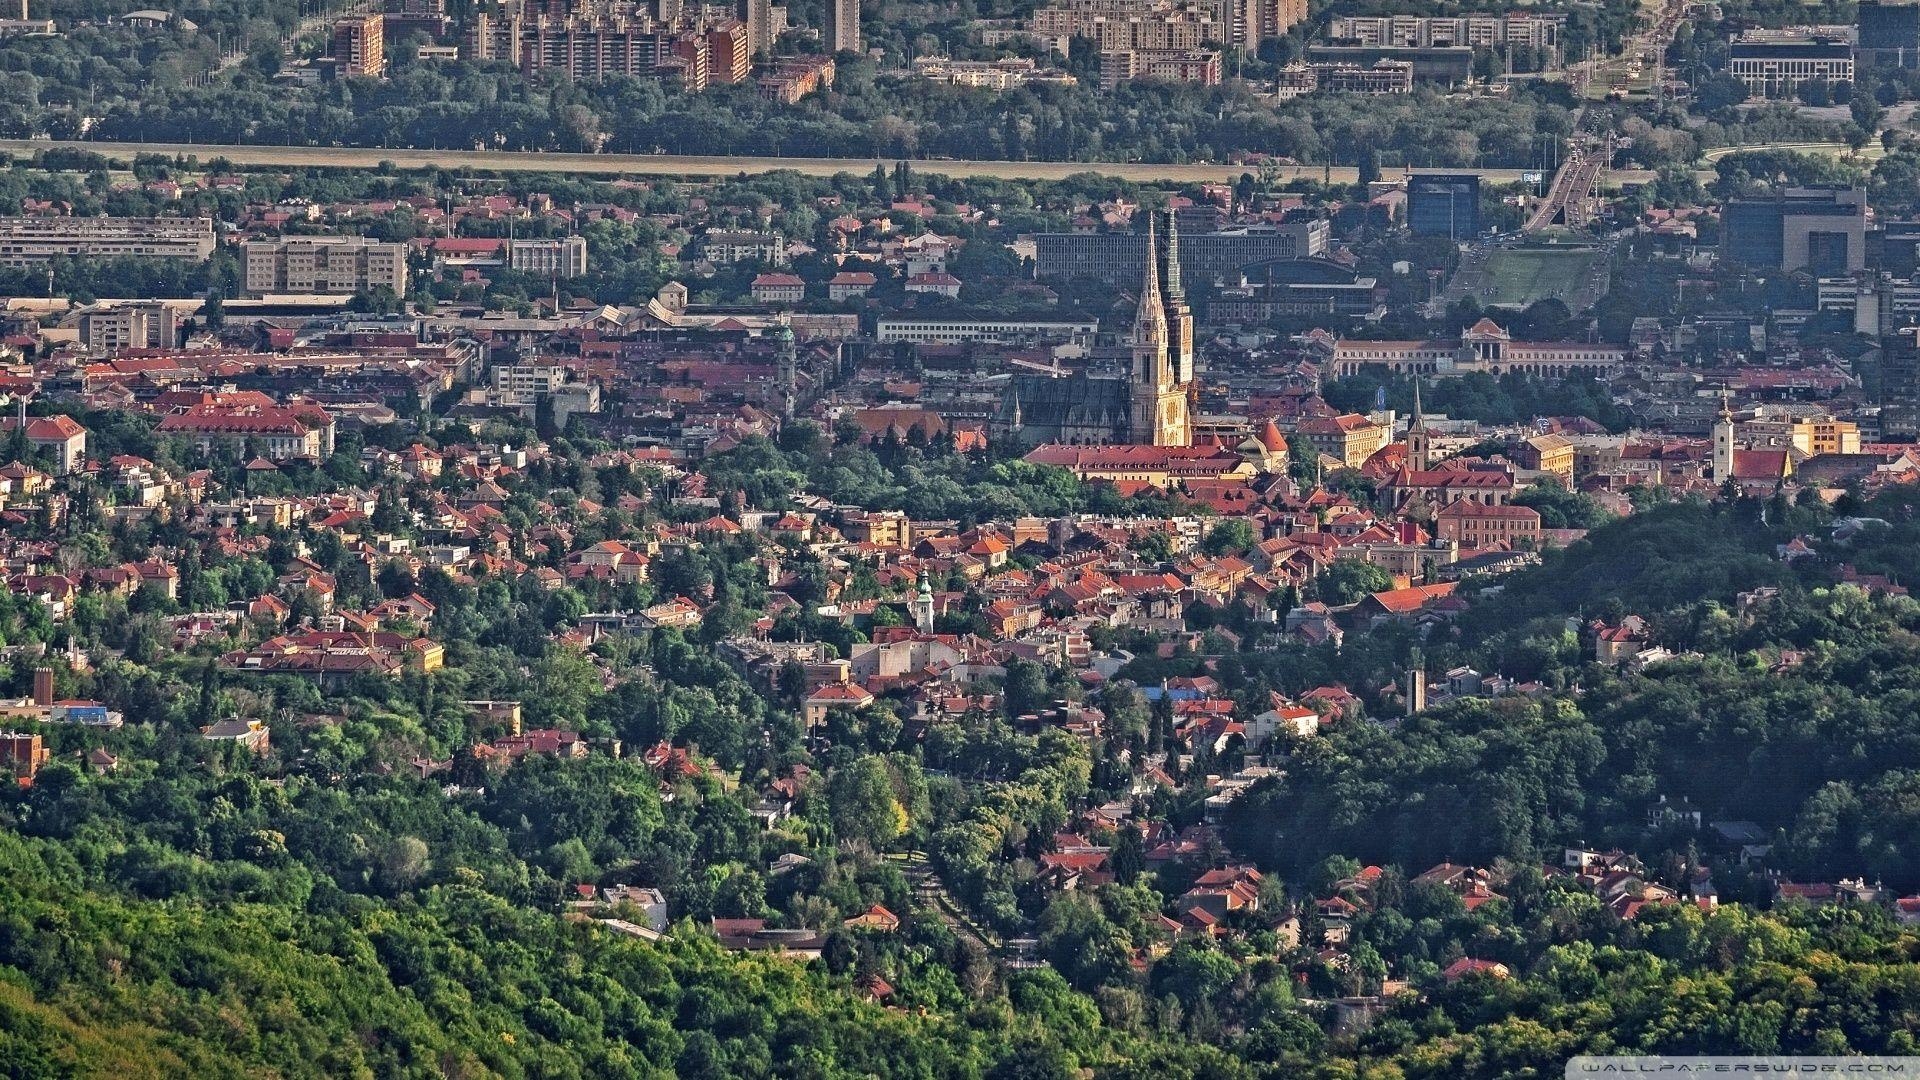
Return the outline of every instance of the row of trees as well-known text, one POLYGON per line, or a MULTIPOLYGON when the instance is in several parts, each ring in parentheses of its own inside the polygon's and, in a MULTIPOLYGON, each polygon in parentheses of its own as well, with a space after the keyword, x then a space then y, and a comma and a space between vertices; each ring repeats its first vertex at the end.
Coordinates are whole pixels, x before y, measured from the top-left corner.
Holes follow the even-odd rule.
MULTIPOLYGON (((384 82, 354 81, 292 92, 245 72, 212 87, 153 85, 106 112, 97 130, 105 138, 471 149, 481 148, 855 157, 943 157, 1026 160, 1222 160, 1268 153, 1310 163, 1352 161, 1348 147, 1373 146, 1393 165, 1522 167, 1535 158, 1539 135, 1566 135, 1571 119, 1565 94, 1550 87, 1518 90, 1508 98, 1445 99, 1424 91, 1395 101, 1314 96, 1276 106, 1256 98, 1246 86, 1137 85, 1106 91, 1094 85, 1025 88, 993 94, 921 81, 877 79, 870 61, 848 58, 833 91, 795 109, 763 101, 751 88, 714 87, 699 95, 674 94, 655 81, 613 78, 589 86, 480 65, 408 66, 384 82)), ((40 113, 25 113, 28 124, 48 123, 40 113)))

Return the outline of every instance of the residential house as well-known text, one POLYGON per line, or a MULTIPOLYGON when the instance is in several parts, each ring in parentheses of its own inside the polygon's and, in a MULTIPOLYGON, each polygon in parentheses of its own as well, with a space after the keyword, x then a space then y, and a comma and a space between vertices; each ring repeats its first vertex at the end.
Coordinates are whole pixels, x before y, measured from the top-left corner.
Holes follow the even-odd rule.
POLYGON ((801 302, 805 297, 805 281, 792 273, 768 272, 756 276, 751 283, 750 292, 755 301, 764 304, 788 304, 801 302))
POLYGON ((875 696, 859 683, 840 682, 826 684, 810 692, 803 701, 803 713, 806 726, 810 729, 824 722, 829 711, 835 709, 857 710, 871 705, 875 700, 875 696))
POLYGON ((1597 620, 1589 626, 1593 637, 1596 662, 1608 666, 1620 666, 1628 663, 1652 647, 1649 630, 1644 619, 1635 615, 1629 615, 1613 626, 1597 620))
POLYGON ((958 299, 963 284, 956 276, 943 272, 925 272, 912 275, 906 281, 905 292, 935 295, 951 299, 958 299))
POLYGON ((841 302, 865 296, 877 285, 877 278, 873 273, 862 271, 843 271, 836 274, 828 283, 828 294, 830 301, 841 302))
POLYGON ((228 719, 203 727, 201 731, 204 740, 217 743, 228 743, 240 746, 254 754, 264 756, 270 750, 270 734, 263 722, 257 719, 228 719))
MULTIPOLYGON (((64 415, 26 417, 25 440, 33 450, 48 452, 55 460, 58 472, 65 474, 77 471, 85 460, 88 431, 71 417, 64 415)), ((0 419, 0 433, 10 436, 19 429, 21 421, 17 416, 0 419)))

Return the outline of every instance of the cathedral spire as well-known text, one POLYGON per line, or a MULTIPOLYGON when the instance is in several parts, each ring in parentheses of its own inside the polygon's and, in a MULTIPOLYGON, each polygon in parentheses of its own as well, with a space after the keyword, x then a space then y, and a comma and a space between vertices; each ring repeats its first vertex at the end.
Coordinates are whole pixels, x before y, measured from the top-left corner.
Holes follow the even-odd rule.
POLYGON ((1177 217, 1174 209, 1170 204, 1166 212, 1168 235, 1166 246, 1164 279, 1166 298, 1171 301, 1180 301, 1184 299, 1184 295, 1179 258, 1177 217))
POLYGON ((1134 342, 1135 346, 1150 345, 1164 345, 1167 340, 1167 324, 1157 265, 1157 244, 1151 215, 1149 215, 1144 281, 1140 292, 1134 325, 1134 342))

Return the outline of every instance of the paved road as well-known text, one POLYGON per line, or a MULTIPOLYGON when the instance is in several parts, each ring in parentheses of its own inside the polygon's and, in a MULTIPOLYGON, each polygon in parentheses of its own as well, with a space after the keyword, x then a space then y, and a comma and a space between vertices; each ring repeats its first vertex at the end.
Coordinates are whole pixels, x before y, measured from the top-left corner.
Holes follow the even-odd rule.
MULTIPOLYGON (((1585 98, 1585 85, 1599 73, 1590 61, 1585 72, 1573 75, 1582 103, 1574 116, 1573 134, 1568 143, 1566 159, 1554 176, 1550 191, 1522 228, 1531 234, 1560 223, 1576 229, 1584 224, 1591 208, 1591 199, 1605 183, 1606 165, 1613 153, 1614 131, 1590 126, 1593 115, 1585 98)), ((1653 10, 1652 25, 1628 39, 1622 53, 1599 64, 1611 83, 1613 74, 1622 69, 1636 69, 1659 62, 1685 18, 1688 0, 1646 0, 1645 6, 1653 10)), ((1617 174, 1620 179, 1643 180, 1647 174, 1638 172, 1617 174)), ((1610 111, 1600 115, 1611 119, 1610 111)))
MULTIPOLYGON (((203 161, 219 156, 242 166, 372 168, 385 161, 404 169, 426 168, 705 177, 788 170, 822 178, 844 172, 864 174, 893 159, 798 158, 550 153, 538 152, 372 149, 353 148, 0 139, 0 151, 22 154, 59 147, 86 150, 125 160, 141 153, 196 156, 203 161)), ((909 163, 916 173, 1017 180, 1055 180, 1089 171, 1134 182, 1230 182, 1257 167, 1234 165, 1176 165, 970 160, 917 160, 909 163)), ((1494 183, 1518 182, 1522 171, 1510 169, 1469 170, 1494 183)), ((1319 167, 1303 166, 1280 169, 1282 178, 1320 179, 1329 172, 1319 167)), ((1329 174, 1335 182, 1354 183, 1356 169, 1336 167, 1329 174)), ((1652 174, 1616 173, 1617 179, 1650 179, 1652 174)))
POLYGON ((1589 198, 1599 185, 1603 164, 1600 156, 1605 151, 1594 144, 1589 144, 1574 151, 1567 164, 1556 178, 1554 188, 1524 228, 1528 232, 1537 232, 1556 223, 1572 228, 1580 228, 1585 222, 1589 198))

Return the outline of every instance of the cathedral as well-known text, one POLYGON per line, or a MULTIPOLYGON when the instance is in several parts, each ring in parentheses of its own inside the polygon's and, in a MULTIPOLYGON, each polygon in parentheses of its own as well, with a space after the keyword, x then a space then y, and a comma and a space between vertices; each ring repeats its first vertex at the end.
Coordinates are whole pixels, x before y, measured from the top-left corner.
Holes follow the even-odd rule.
POLYGON ((1148 224, 1146 268, 1130 336, 1128 372, 1126 378, 1016 374, 1002 399, 1001 431, 1030 445, 1047 443, 1191 446, 1194 357, 1193 313, 1185 298, 1179 263, 1177 227, 1172 209, 1166 212, 1167 240, 1163 251, 1157 243, 1151 216, 1148 224))

